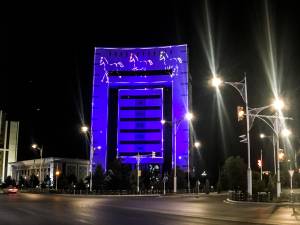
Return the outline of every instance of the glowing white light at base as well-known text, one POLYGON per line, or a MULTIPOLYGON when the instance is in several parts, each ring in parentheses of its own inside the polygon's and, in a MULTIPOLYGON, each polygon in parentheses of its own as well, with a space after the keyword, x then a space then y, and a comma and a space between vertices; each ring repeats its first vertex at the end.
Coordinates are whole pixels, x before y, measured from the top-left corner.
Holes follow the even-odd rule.
POLYGON ((194 145, 196 148, 199 148, 201 144, 199 143, 201 142, 195 142, 194 145))
POLYGON ((81 129, 81 131, 85 133, 86 132, 88 131, 88 127, 86 126, 82 126, 81 129))
POLYGON ((192 120, 194 116, 193 115, 193 114, 188 112, 187 114, 186 112, 185 118, 190 121, 191 120, 192 120))
POLYGON ((287 137, 291 135, 291 131, 289 129, 285 128, 284 128, 281 133, 281 134, 283 137, 287 137))
POLYGON ((278 110, 278 111, 284 108, 284 102, 280 99, 276 99, 274 100, 272 106, 273 104, 274 109, 278 110))
POLYGON ((222 80, 219 78, 215 76, 214 76, 211 81, 212 86, 214 87, 218 87, 222 84, 222 80))

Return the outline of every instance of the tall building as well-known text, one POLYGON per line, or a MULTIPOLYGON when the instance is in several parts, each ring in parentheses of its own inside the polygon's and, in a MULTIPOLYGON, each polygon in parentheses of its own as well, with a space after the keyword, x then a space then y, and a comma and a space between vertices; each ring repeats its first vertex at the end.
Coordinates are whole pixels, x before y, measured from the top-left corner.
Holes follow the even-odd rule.
POLYGON ((11 163, 16 162, 17 160, 18 139, 19 129, 19 122, 13 121, 8 121, 6 120, 6 116, 4 112, 0 110, 0 181, 3 182, 7 176, 12 176, 12 170, 11 163))
POLYGON ((187 46, 183 45, 142 48, 95 48, 94 63, 94 72, 92 106, 92 133, 93 167, 100 163, 105 170, 108 166, 109 162, 116 158, 122 159, 123 163, 135 165, 138 161, 142 164, 154 164, 159 165, 161 170, 166 171, 171 169, 175 164, 186 171, 189 163, 189 123, 184 118, 189 109, 189 88, 187 46))

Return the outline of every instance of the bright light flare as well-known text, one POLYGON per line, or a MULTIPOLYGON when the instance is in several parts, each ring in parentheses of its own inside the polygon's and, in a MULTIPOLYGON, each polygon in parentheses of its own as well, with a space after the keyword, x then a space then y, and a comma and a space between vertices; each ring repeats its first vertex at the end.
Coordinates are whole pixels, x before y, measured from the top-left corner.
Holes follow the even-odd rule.
POLYGON ((245 114, 246 113, 242 110, 238 112, 238 117, 244 117, 245 114))
POLYGON ((282 136, 285 137, 289 137, 291 135, 291 131, 289 130, 290 129, 284 128, 281 133, 282 136))
POLYGON ((211 79, 211 83, 213 87, 218 88, 223 82, 221 79, 221 78, 215 76, 211 79))
POLYGON ((194 116, 193 115, 193 114, 189 112, 187 113, 186 113, 185 117, 188 121, 192 120, 194 116))
POLYGON ((89 131, 87 130, 89 130, 87 126, 82 126, 81 129, 82 132, 85 133, 89 131))
POLYGON ((199 143, 198 141, 194 143, 194 145, 197 149, 201 146, 200 141, 199 143))
POLYGON ((284 159, 285 154, 282 152, 281 151, 278 155, 278 157, 280 160, 284 159))
POLYGON ((161 122, 162 125, 163 123, 163 126, 166 122, 166 120, 162 119, 161 122))
POLYGON ((260 136, 261 140, 262 139, 266 137, 265 134, 261 133, 260 136))
POLYGON ((31 146, 33 149, 37 149, 37 144, 32 144, 32 146, 31 146))
POLYGON ((272 104, 274 109, 278 111, 282 110, 284 107, 284 102, 280 99, 276 99, 272 102, 274 103, 272 104))

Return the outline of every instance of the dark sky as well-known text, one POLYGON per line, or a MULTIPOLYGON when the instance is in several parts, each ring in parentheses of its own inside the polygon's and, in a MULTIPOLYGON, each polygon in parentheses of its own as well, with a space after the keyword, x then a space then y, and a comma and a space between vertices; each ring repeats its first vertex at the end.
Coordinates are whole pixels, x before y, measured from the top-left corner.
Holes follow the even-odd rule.
MULTIPOLYGON (((43 143, 46 156, 88 157, 84 139, 78 130, 83 122, 89 124, 93 65, 93 47, 135 47, 180 44, 188 44, 189 50, 190 70, 193 80, 193 109, 198 119, 194 123, 196 135, 202 143, 201 160, 202 169, 206 169, 215 175, 224 159, 230 155, 240 155, 246 159, 246 146, 239 143, 238 136, 243 133, 243 123, 236 123, 236 106, 243 103, 238 95, 231 87, 225 87, 221 90, 228 119, 221 113, 224 123, 223 133, 225 142, 222 143, 221 122, 218 118, 217 105, 215 91, 207 85, 211 74, 205 50, 208 49, 208 36, 204 1, 152 1, 136 4, 127 2, 122 4, 116 2, 91 5, 39 5, 14 8, 6 20, 1 22, 1 69, 0 108, 6 111, 11 119, 20 120, 20 149, 18 157, 20 160, 39 156, 30 149, 31 142, 43 143)), ((263 63, 267 55, 265 2, 260 0, 209 1, 208 5, 217 71, 227 81, 237 81, 242 80, 244 72, 247 74, 250 106, 255 107, 269 104, 273 96, 263 63)), ((293 146, 299 149, 299 113, 300 81, 298 70, 300 55, 299 8, 296 1, 267 1, 276 60, 275 64, 278 68, 278 81, 282 87, 281 94, 289 102, 289 109, 285 114, 294 117, 294 121, 290 124, 293 130, 293 146)), ((256 121, 251 132, 252 138, 253 169, 257 169, 254 163, 261 146, 270 149, 270 145, 261 143, 256 137, 260 131, 271 133, 267 127, 256 121)), ((268 152, 265 157, 272 157, 268 152)))

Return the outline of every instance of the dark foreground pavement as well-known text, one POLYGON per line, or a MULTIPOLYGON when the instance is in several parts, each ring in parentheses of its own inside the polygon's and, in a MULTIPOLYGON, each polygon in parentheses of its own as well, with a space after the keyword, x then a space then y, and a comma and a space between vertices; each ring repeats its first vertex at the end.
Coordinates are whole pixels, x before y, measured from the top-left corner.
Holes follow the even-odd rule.
POLYGON ((64 224, 68 225, 83 224, 116 225, 159 225, 208 224, 230 224, 234 225, 239 224, 282 224, 300 224, 300 206, 293 207, 289 206, 263 205, 244 205, 224 203, 225 196, 209 196, 203 195, 198 198, 192 197, 101 197, 94 198, 92 197, 80 197, 51 195, 29 194, 18 194, 16 195, 0 195, 0 224, 7 225, 33 225, 37 224, 42 225, 54 224, 57 225, 64 224))

